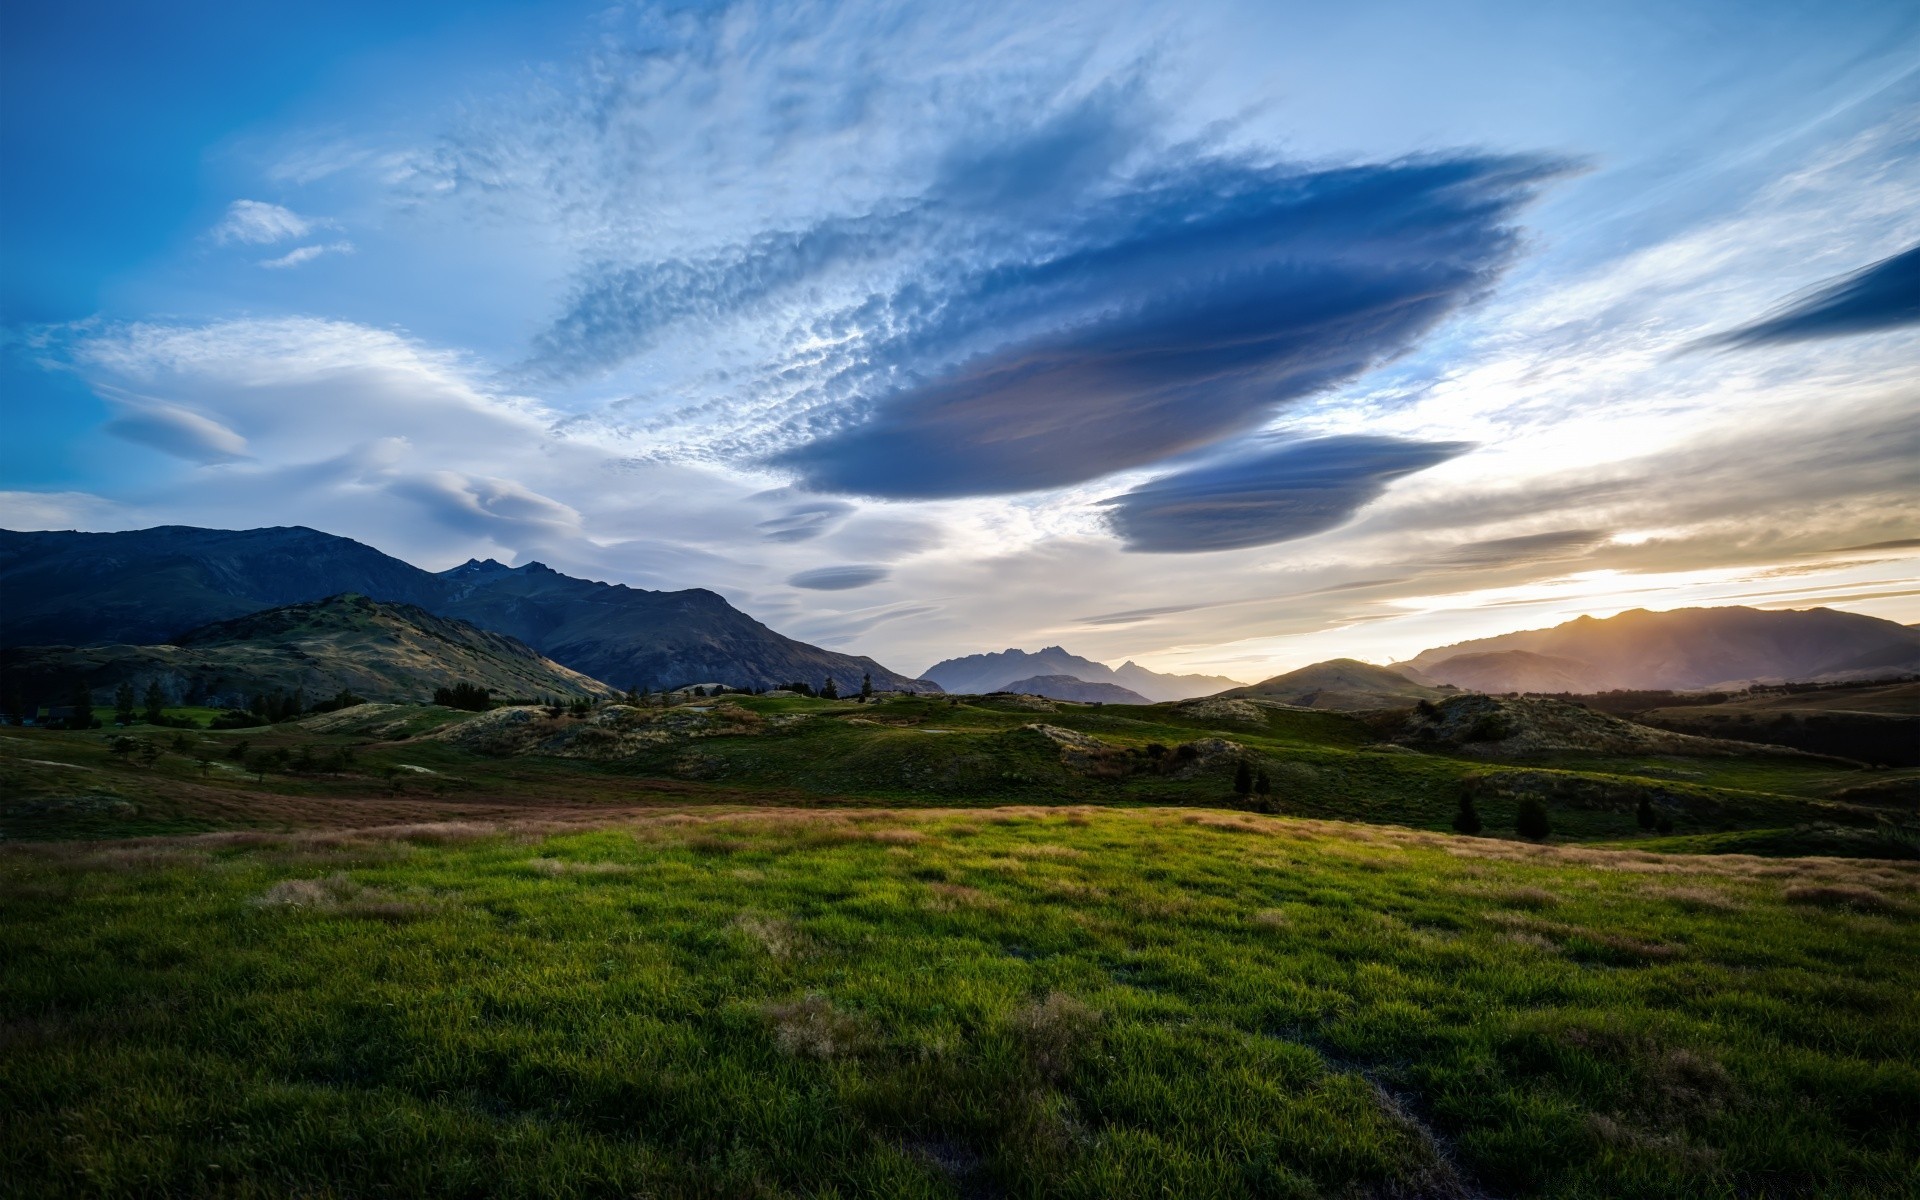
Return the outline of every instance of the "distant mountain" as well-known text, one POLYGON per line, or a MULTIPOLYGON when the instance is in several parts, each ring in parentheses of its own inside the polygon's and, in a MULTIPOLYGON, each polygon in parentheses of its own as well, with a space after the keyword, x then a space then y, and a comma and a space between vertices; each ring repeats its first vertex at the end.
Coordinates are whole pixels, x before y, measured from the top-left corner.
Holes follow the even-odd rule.
POLYGON ((1087 683, 1107 683, 1126 688, 1151 701, 1176 700, 1211 694, 1225 688, 1239 686, 1239 681, 1220 676, 1163 674, 1149 670, 1129 661, 1116 670, 1098 662, 1071 653, 1056 645, 1034 652, 1012 649, 945 660, 928 669, 923 676, 949 692, 973 694, 1013 690, 1009 684, 1038 676, 1066 676, 1087 683))
POLYGON ((93 690, 97 702, 108 703, 119 683, 131 684, 140 696, 155 681, 173 705, 188 702, 244 706, 250 697, 265 693, 303 691, 310 702, 330 697, 345 689, 371 701, 427 700, 435 687, 466 681, 493 689, 504 697, 611 695, 614 689, 548 659, 515 639, 406 604, 380 603, 349 593, 310 603, 280 607, 196 628, 166 644, 74 647, 18 647, 0 650, 0 674, 30 702, 63 699, 77 679, 93 690))
POLYGON ((750 686, 833 679, 842 693, 858 689, 865 675, 881 690, 938 690, 934 685, 898 674, 871 659, 824 650, 777 634, 707 590, 651 591, 574 579, 536 563, 517 568, 477 560, 435 575, 354 541, 301 527, 232 531, 170 526, 122 533, 0 532, 0 586, 6 598, 0 645, 159 645, 198 625, 347 592, 418 607, 518 638, 560 664, 618 687, 666 688, 697 680, 750 686))
POLYGON ((1138 704, 1150 703, 1147 698, 1129 689, 1113 683, 1089 683, 1070 675, 1044 675, 1016 681, 996 690, 1021 694, 1041 696, 1049 699, 1090 703, 1138 704))
POLYGON ((1920 671, 1920 630, 1873 617, 1823 608, 1804 610, 1755 610, 1744 606, 1657 611, 1635 610, 1604 619, 1585 617, 1547 629, 1525 631, 1428 650, 1398 666, 1479 690, 1596 692, 1614 689, 1699 689, 1756 682, 1831 681, 1880 677, 1920 671))
POLYGON ((1304 707, 1354 711, 1407 707, 1423 699, 1433 700, 1453 695, 1452 691, 1419 683, 1397 670, 1346 658, 1314 664, 1253 684, 1219 693, 1224 698, 1267 699, 1304 707))
POLYGON ((1488 693, 1523 692, 1555 693, 1588 691, 1586 684, 1593 671, 1592 665, 1578 660, 1517 650, 1463 654, 1444 659, 1423 670, 1402 667, 1403 672, 1424 681, 1448 684, 1465 690, 1488 693))

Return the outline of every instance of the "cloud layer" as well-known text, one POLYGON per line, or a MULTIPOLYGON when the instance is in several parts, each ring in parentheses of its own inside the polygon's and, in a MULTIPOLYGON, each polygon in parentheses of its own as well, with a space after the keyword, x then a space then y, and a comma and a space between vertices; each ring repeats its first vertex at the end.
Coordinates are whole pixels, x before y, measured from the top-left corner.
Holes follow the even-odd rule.
POLYGON ((1854 335, 1920 324, 1920 245, 1822 286, 1770 318, 1713 338, 1712 344, 1743 347, 1854 335))
POLYGON ((1470 449, 1466 443, 1412 441, 1382 437, 1346 436, 1279 443, 1157 479, 1109 501, 1109 522, 1129 550, 1168 553, 1241 549, 1303 538, 1336 528, 1381 495, 1393 480, 1439 464, 1470 449))

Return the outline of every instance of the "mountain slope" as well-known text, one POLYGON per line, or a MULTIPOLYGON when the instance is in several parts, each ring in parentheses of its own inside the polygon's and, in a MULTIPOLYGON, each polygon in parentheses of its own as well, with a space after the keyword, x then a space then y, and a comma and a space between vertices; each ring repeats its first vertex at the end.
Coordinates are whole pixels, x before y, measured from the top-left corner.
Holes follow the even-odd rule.
POLYGON ((1405 707, 1424 699, 1436 699, 1452 694, 1448 691, 1415 682, 1396 670, 1349 659, 1337 659, 1315 664, 1253 684, 1219 693, 1224 698, 1250 698, 1275 700, 1296 706, 1353 711, 1405 707))
POLYGON ((98 702, 108 702, 119 683, 130 683, 141 696, 149 684, 158 681, 169 702, 243 706, 252 695, 299 690, 314 701, 347 689, 369 700, 425 700, 436 687, 471 681, 508 697, 611 695, 614 689, 551 661, 517 640, 405 604, 386 604, 348 593, 309 603, 280 607, 196 628, 169 644, 10 648, 0 652, 0 669, 28 700, 62 698, 76 678, 92 689, 98 702))
POLYGON ((1145 697, 1120 685, 1109 683, 1090 683, 1069 675, 1034 676, 1011 683, 1001 690, 1020 694, 1042 696, 1049 699, 1089 703, 1139 704, 1150 703, 1145 697))
POLYGON ((1519 650, 1462 654, 1443 659, 1418 672, 1422 678, 1472 691, 1494 693, 1515 691, 1553 693, 1590 691, 1585 685, 1594 673, 1593 665, 1579 660, 1519 650))
POLYGON ((534 563, 517 569, 478 561, 435 575, 354 541, 301 527, 232 531, 170 526, 122 533, 0 532, 0 583, 7 600, 0 645, 163 644, 186 628, 351 591, 384 602, 408 603, 518 638, 569 668, 620 686, 673 687, 691 680, 722 681, 734 686, 772 685, 799 679, 818 685, 831 676, 843 692, 870 674, 876 688, 934 690, 932 686, 895 673, 870 659, 825 650, 777 634, 707 590, 656 592, 573 579, 534 563))
POLYGON ((1604 619, 1585 617, 1547 629, 1524 631, 1427 650, 1403 664, 1431 677, 1447 678, 1452 660, 1475 655, 1476 686, 1493 691, 1530 690, 1523 684, 1533 660, 1508 659, 1512 674, 1502 675, 1485 656, 1518 651, 1580 664, 1564 691, 1592 692, 1618 688, 1685 690, 1748 682, 1807 681, 1920 671, 1920 633, 1901 625, 1865 615, 1828 609, 1774 610, 1728 607, 1682 609, 1663 612, 1635 610, 1604 619))
POLYGON ((925 671, 924 676, 949 692, 973 694, 1012 690, 1011 683, 1038 676, 1067 676, 1086 683, 1113 684, 1130 690, 1150 701, 1174 700, 1212 694, 1224 688, 1238 686, 1239 681, 1217 676, 1163 674, 1146 669, 1130 661, 1116 670, 1096 661, 1073 654, 1057 645, 1032 652, 1011 648, 1000 652, 976 654, 942 661, 925 671))

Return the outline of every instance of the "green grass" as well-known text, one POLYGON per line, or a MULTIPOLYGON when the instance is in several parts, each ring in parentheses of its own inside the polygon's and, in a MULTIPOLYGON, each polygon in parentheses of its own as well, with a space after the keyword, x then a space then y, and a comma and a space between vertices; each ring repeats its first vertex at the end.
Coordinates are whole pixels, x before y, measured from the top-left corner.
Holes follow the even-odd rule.
POLYGON ((0 1059, 0 1190, 31 1196, 1278 1196, 1446 1194, 1454 1187, 1539 1196, 1912 1196, 1920 1140, 1920 869, 1894 864, 1664 857, 1242 815, 1158 810, 672 813, 596 831, 453 827, 0 849, 0 1007, 7 1047, 0 1059))

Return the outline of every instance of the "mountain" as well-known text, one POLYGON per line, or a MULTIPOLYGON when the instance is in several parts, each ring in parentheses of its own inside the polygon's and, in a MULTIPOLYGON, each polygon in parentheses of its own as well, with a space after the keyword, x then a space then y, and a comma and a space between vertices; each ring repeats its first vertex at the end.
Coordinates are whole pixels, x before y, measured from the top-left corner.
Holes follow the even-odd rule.
POLYGON ((1466 690, 1487 693, 1522 692, 1551 693, 1584 692, 1590 690, 1585 685, 1593 672, 1592 665, 1579 660, 1519 650, 1462 654, 1443 659, 1423 670, 1402 667, 1403 672, 1436 683, 1442 683, 1466 690))
POLYGON ((165 644, 74 647, 19 647, 0 650, 0 673, 29 700, 63 700, 76 678, 92 689, 98 702, 106 703, 120 683, 130 683, 138 696, 157 680, 169 702, 243 706, 253 695, 301 690, 311 702, 348 690, 368 700, 425 700, 436 687, 471 681, 508 697, 613 695, 612 688, 551 661, 515 639, 406 604, 380 603, 349 593, 314 602, 276 608, 199 627, 165 644))
POLYGON ((1089 703, 1142 704, 1151 703, 1145 697, 1129 689, 1113 683, 1089 683, 1070 675, 1043 675, 1017 681, 997 690, 1044 697, 1048 699, 1089 703))
POLYGON ((1663 612, 1635 610, 1604 619, 1585 617, 1547 629, 1531 630, 1430 649, 1401 664, 1427 676, 1496 692, 1534 690, 1593 692, 1615 689, 1697 689, 1756 682, 1809 681, 1858 679, 1920 671, 1920 630, 1865 615, 1828 609, 1778 610, 1725 607, 1680 609, 1663 612), (1551 674, 1543 674, 1541 658, 1552 659, 1551 674), (1556 686, 1534 687, 1535 679, 1556 686))
POLYGON ((1348 659, 1337 659, 1315 664, 1253 684, 1219 693, 1222 698, 1268 699, 1303 707, 1353 711, 1407 707, 1422 699, 1431 700, 1453 695, 1451 691, 1418 683, 1397 670, 1348 659))
POLYGON ((974 694, 1014 690, 1009 684, 1039 676, 1067 676, 1082 682, 1112 684, 1133 691, 1149 701, 1177 700, 1212 694, 1224 688, 1239 686, 1239 681, 1217 676, 1155 673, 1130 661, 1117 670, 1071 653, 1056 645, 1035 652, 1013 649, 944 660, 923 673, 947 692, 974 694))
POLYGON ((122 533, 0 532, 0 586, 7 599, 0 646, 168 643, 183 629, 351 591, 384 602, 405 603, 517 638, 566 667, 620 687, 670 688, 691 680, 717 680, 742 687, 804 680, 817 686, 831 676, 842 693, 858 689, 865 674, 882 690, 937 690, 935 685, 898 674, 867 658, 837 653, 781 636, 707 590, 652 591, 575 579, 536 563, 517 568, 477 560, 435 575, 352 540, 301 527, 233 531, 171 526, 122 533))

